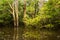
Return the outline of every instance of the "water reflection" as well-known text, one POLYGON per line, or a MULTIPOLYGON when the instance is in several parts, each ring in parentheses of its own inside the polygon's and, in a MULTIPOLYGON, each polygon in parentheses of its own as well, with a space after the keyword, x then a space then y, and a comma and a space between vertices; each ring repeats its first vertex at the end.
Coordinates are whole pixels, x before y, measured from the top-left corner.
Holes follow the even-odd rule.
MULTIPOLYGON (((60 40, 60 31, 48 31, 48 30, 37 31, 37 32, 36 31, 35 32, 34 31, 31 31, 31 34, 30 31, 27 31, 24 33, 24 29, 21 28, 19 28, 19 33, 18 34, 19 34, 19 40, 60 40), (23 34, 25 34, 25 35, 30 35, 30 36, 25 37, 23 34), (30 34, 26 34, 26 32, 29 32, 30 34), (37 35, 39 35, 37 37, 33 37, 37 35), (33 35, 31 36, 31 35, 33 35), (34 33, 33 33, 34 32, 34 33)), ((13 33, 13 28, 10 27, 3 27, 3 28, 0 28, 0 40, 13 40, 13 35, 14 33, 13 33)))

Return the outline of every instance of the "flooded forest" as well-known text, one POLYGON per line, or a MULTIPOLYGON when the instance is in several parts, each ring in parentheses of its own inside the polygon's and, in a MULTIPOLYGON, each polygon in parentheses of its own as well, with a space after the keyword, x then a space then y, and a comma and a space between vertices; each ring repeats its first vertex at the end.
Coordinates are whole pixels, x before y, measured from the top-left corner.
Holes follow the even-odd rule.
POLYGON ((0 40, 60 40, 60 0, 0 0, 0 40))

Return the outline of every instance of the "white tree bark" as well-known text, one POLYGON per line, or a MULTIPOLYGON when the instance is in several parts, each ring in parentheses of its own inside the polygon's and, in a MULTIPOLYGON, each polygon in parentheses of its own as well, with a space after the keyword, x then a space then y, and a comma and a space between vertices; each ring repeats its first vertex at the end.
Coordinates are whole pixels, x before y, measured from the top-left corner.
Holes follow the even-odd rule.
POLYGON ((13 17, 14 25, 14 33, 13 40, 18 40, 18 25, 19 27, 18 18, 18 0, 14 0, 12 5, 8 2, 10 6, 10 9, 11 7, 12 11, 9 10, 11 13, 13 17))
POLYGON ((15 14, 16 26, 14 28, 14 38, 12 39, 17 40, 18 40, 18 25, 19 27, 18 20, 18 0, 14 0, 15 4, 15 14))

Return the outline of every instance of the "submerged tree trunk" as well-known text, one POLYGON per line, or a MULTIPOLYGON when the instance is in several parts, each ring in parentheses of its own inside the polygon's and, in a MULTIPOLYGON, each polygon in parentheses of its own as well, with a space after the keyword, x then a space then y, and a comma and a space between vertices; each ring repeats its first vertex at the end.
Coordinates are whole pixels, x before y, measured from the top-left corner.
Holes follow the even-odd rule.
POLYGON ((18 25, 19 27, 18 20, 18 0, 14 0, 15 2, 15 14, 16 26, 14 26, 14 40, 18 40, 18 25))
MULTIPOLYGON (((23 31, 24 34, 26 32, 24 31, 25 29, 26 31, 26 23, 25 25, 26 17, 26 0, 24 0, 24 4, 23 11, 24 12, 23 17, 23 22, 25 26, 24 26, 24 30, 23 29, 24 33, 23 31)), ((24 38, 23 37, 23 39, 24 39, 24 38)))
POLYGON ((12 5, 8 2, 12 10, 12 11, 9 10, 11 13, 13 17, 14 25, 14 31, 13 40, 18 40, 18 25, 19 27, 18 18, 18 0, 14 0, 12 5))

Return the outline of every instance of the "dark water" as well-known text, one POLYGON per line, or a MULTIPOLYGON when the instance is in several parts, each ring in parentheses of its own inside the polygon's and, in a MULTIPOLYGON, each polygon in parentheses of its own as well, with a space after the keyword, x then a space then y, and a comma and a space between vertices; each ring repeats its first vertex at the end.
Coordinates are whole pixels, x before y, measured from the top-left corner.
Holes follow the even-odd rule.
MULTIPOLYGON (((50 31, 46 30, 38 31, 30 31, 32 30, 29 31, 24 30, 23 28, 19 28, 19 34, 18 32, 19 36, 19 40, 60 40, 60 31, 50 31), (25 31, 25 33, 23 32, 25 31), (26 36, 27 35, 29 36, 26 36), (37 35, 37 36, 36 37, 36 35, 37 35)), ((3 27, 1 28, 0 29, 0 40, 13 40, 13 33, 14 35, 13 30, 15 28, 11 27, 3 27)))

